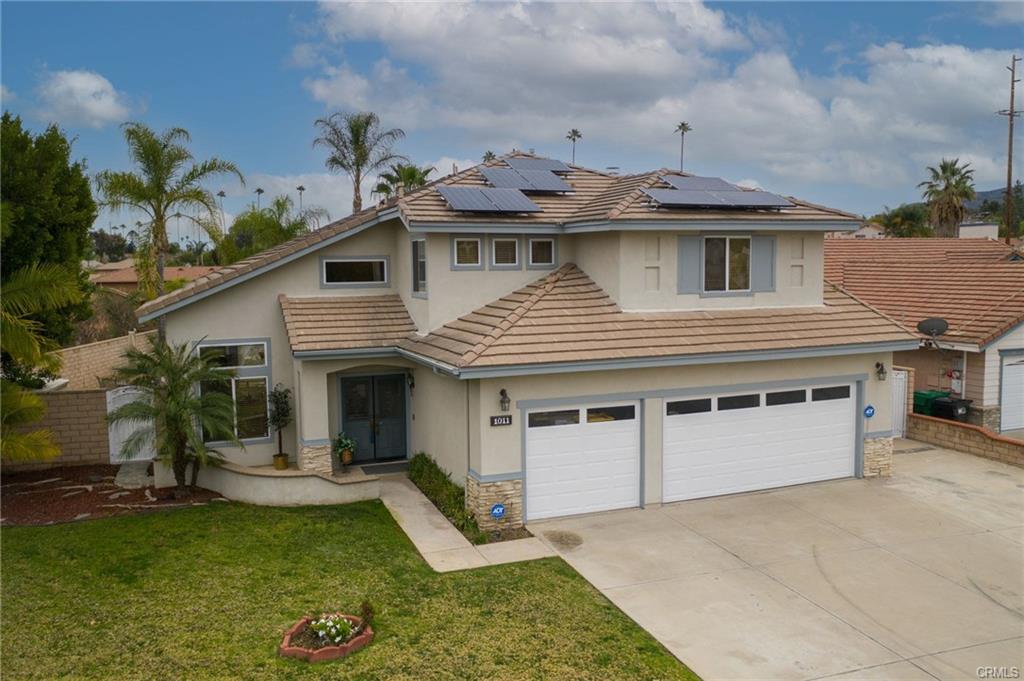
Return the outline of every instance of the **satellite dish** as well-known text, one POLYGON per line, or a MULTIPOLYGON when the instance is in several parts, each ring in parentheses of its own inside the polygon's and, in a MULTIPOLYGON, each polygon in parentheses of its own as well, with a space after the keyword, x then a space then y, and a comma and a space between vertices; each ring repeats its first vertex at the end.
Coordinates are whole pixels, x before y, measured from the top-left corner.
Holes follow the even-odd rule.
POLYGON ((948 329, 948 325, 947 321, 941 318, 927 318, 917 324, 917 330, 924 335, 932 337, 933 339, 945 333, 948 329))

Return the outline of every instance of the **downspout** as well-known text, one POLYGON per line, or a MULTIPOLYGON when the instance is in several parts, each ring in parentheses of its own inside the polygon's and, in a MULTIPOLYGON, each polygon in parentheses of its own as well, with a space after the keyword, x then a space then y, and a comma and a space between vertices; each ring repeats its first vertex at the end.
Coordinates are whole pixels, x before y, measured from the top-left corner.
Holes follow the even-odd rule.
POLYGON ((470 381, 465 381, 465 405, 466 427, 466 461, 467 463, 466 474, 468 478, 471 465, 470 442, 471 444, 470 403, 470 381))
POLYGON ((961 388, 961 398, 966 400, 967 384, 967 366, 968 360, 967 351, 963 349, 962 354, 963 365, 961 375, 961 379, 962 383, 961 388))

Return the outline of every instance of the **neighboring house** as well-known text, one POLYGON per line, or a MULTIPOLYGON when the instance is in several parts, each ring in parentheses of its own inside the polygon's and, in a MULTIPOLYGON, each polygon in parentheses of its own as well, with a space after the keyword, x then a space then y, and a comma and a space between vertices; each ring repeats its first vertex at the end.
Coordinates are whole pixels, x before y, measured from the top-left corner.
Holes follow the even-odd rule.
MULTIPOLYGON (((138 273, 133 263, 125 267, 98 269, 90 275, 90 281, 98 286, 114 290, 126 296, 136 291, 139 285, 138 273)), ((167 266, 164 270, 164 282, 182 281, 190 282, 209 274, 219 268, 212 266, 167 266)))
POLYGON ((834 232, 827 235, 830 238, 859 239, 876 239, 885 237, 885 231, 883 226, 873 223, 865 223, 853 232, 834 232))
POLYGON ((999 227, 997 223, 985 222, 963 222, 959 228, 959 238, 985 238, 994 240, 998 239, 999 227))
POLYGON ((971 400, 970 421, 997 431, 1024 428, 1024 263, 1009 245, 987 239, 887 239, 868 243, 829 241, 826 245, 825 279, 840 286, 912 329, 922 320, 933 316, 947 320, 950 329, 938 339, 937 349, 922 334, 921 349, 893 354, 896 364, 915 368, 915 389, 942 389, 971 400))
POLYGON ((910 332, 822 279, 824 233, 859 227, 859 218, 843 212, 667 170, 618 176, 518 154, 457 173, 215 272, 138 308, 143 322, 165 316, 169 341, 195 343, 238 371, 231 388, 237 407, 237 432, 246 448, 221 447, 229 461, 246 466, 268 465, 277 443, 266 424, 267 390, 277 382, 294 389, 297 419, 284 435, 300 469, 330 473, 330 440, 341 430, 358 440, 357 462, 387 461, 426 450, 467 490, 467 504, 486 528, 503 509, 507 523, 768 488, 826 479, 888 473, 891 459, 891 390, 876 368, 892 365, 892 353, 918 347, 910 332))

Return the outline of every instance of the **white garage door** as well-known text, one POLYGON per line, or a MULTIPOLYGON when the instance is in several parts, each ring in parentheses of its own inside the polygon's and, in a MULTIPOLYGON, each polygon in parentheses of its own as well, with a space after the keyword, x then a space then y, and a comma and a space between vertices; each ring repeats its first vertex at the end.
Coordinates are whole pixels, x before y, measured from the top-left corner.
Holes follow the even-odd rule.
POLYGON ((666 399, 664 426, 663 499, 667 502, 785 486, 854 475, 855 447, 855 389, 851 384, 726 394, 674 400, 666 399))
POLYGON ((528 412, 526 428, 526 517, 531 520, 638 506, 640 490, 640 409, 636 402, 597 406, 569 407, 528 412))
POLYGON ((1000 430, 1005 431, 1024 428, 1024 357, 1016 356, 1006 356, 1003 361, 1001 397, 1001 421, 1000 430))

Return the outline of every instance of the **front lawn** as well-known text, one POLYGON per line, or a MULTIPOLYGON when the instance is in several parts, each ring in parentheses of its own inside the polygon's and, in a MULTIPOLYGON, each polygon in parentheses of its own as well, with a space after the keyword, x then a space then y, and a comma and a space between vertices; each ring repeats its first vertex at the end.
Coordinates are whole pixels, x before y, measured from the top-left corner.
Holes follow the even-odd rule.
POLYGON ((415 679, 451 678, 696 679, 694 675, 558 558, 438 575, 426 565, 379 501, 332 507, 268 508, 228 504, 43 527, 15 527, 2 530, 2 671, 4 678, 326 678, 415 679), (277 657, 276 648, 284 631, 303 614, 339 610, 353 611, 368 597, 376 609, 376 639, 370 647, 342 661, 313 665, 277 657))

